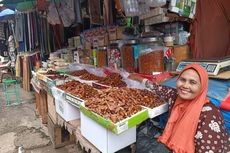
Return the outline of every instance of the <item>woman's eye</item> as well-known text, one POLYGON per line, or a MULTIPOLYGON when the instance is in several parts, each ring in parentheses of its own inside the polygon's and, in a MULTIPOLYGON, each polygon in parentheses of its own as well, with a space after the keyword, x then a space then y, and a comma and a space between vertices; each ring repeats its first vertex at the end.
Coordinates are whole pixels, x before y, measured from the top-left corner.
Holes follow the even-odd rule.
POLYGON ((180 81, 185 82, 186 82, 186 79, 184 78, 180 78, 180 81))
POLYGON ((190 81, 190 84, 195 85, 196 83, 196 81, 190 81))

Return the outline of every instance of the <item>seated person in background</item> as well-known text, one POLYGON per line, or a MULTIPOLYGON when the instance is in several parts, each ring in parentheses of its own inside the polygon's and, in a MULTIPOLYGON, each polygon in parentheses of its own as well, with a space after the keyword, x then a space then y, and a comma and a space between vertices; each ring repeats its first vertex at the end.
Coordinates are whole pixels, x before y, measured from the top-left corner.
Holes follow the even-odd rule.
POLYGON ((170 114, 167 124, 162 135, 158 138, 159 144, 162 143, 171 151, 177 153, 226 153, 230 152, 230 136, 227 132, 224 123, 222 115, 219 110, 215 105, 211 103, 207 97, 208 83, 208 74, 204 68, 196 64, 192 64, 185 67, 180 73, 177 80, 176 86, 176 90, 172 88, 157 85, 149 81, 131 75, 130 78, 136 80, 142 81, 146 86, 166 100, 170 102, 169 110, 170 114))

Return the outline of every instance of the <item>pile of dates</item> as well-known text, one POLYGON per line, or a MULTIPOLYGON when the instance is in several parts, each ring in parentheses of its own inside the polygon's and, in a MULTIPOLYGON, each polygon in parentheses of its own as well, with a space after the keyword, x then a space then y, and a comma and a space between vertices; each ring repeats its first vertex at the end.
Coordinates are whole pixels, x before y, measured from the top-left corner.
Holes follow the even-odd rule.
POLYGON ((80 79, 85 80, 93 80, 98 81, 104 78, 102 77, 100 77, 90 73, 87 73, 83 74, 80 78, 80 79))
POLYGON ((119 88, 121 89, 115 88, 110 88, 108 89, 102 90, 97 97, 94 97, 89 99, 85 102, 85 106, 90 110, 109 120, 110 120, 114 123, 116 123, 126 118, 130 117, 138 112, 142 110, 142 108, 140 105, 136 105, 133 98, 129 96, 126 88, 119 88))
POLYGON ((69 77, 65 75, 55 74, 56 75, 48 76, 48 78, 51 78, 49 79, 54 80, 58 79, 63 80, 69 77))
POLYGON ((109 86, 114 87, 125 87, 128 85, 122 80, 122 76, 120 74, 116 73, 112 73, 108 75, 104 78, 98 81, 98 83, 109 86))
POLYGON ((158 98, 155 94, 147 90, 132 89, 124 87, 125 88, 111 88, 103 90, 95 97, 90 98, 85 102, 85 106, 90 110, 115 123, 127 118, 130 117, 143 109, 142 106, 156 107, 157 106, 164 103, 163 101, 158 98))
POLYGON ((141 105, 152 109, 153 108, 161 105, 165 103, 165 101, 161 99, 158 95, 148 90, 144 89, 145 90, 137 89, 129 89, 130 91, 130 95, 136 98, 137 101, 139 105, 141 105))
POLYGON ((52 70, 48 70, 46 73, 46 75, 56 75, 60 73, 57 72, 52 70))
POLYGON ((77 81, 70 81, 66 82, 66 83, 62 85, 59 85, 56 87, 74 96, 84 100, 88 100, 87 99, 98 95, 98 91, 93 88, 93 87, 83 83, 81 83, 77 81))
POLYGON ((89 73, 89 72, 84 69, 83 70, 79 70, 71 72, 70 75, 75 76, 80 76, 84 74, 89 73))

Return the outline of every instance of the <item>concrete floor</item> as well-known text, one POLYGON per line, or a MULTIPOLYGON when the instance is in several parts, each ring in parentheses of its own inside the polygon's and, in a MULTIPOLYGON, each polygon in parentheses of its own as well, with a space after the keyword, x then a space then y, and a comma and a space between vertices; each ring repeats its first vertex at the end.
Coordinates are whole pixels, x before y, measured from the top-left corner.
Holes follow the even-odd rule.
MULTIPOLYGON (((2 84, 0 84, 0 123, 1 121, 0 128, 0 153, 18 153, 18 148, 21 147, 23 148, 23 153, 81 153, 82 151, 75 145, 71 145, 58 149, 53 149, 53 147, 49 137, 47 127, 41 123, 41 121, 35 112, 35 101, 34 97, 33 92, 26 92, 22 89, 20 89, 20 95, 22 100, 22 104, 7 107, 5 104, 5 99, 2 90, 2 84)), ((14 99, 14 97, 11 98, 14 99)))

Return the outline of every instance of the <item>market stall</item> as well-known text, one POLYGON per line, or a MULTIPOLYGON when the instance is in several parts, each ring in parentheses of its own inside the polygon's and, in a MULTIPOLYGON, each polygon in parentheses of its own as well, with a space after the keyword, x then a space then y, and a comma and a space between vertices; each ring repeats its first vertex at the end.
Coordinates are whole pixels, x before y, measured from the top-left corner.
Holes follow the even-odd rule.
MULTIPOLYGON (((226 79, 225 86, 220 86, 221 96, 214 96, 212 89, 219 83, 210 79, 210 83, 215 85, 209 87, 208 95, 212 102, 223 100, 229 87, 229 58, 223 64, 202 62, 192 59, 201 55, 204 60, 205 55, 193 48, 197 43, 194 39, 194 33, 190 33, 195 20, 203 17, 196 16, 196 10, 201 11, 199 7, 202 3, 195 0, 190 1, 174 0, 167 1, 163 0, 156 1, 120 0, 112 1, 104 0, 46 1, 28 1, 8 2, 3 0, 2 4, 9 5, 16 2, 15 31, 15 45, 17 50, 16 77, 21 78, 23 89, 31 92, 30 84, 32 84, 36 99, 36 112, 40 116, 42 123, 47 124, 54 148, 78 142, 86 151, 107 153, 116 152, 129 146, 133 146, 137 141, 137 134, 142 126, 148 127, 147 124, 158 122, 153 127, 158 129, 151 132, 162 131, 167 120, 167 114, 170 102, 164 95, 153 92, 143 84, 128 77, 132 74, 164 86, 176 87, 169 82, 175 82, 173 76, 188 64, 197 63, 206 68, 211 78, 226 79), (218 67, 222 71, 214 72, 218 67)), ((228 50, 220 54, 225 57, 230 54, 228 50)), ((228 112, 222 111, 228 123, 228 112)), ((229 124, 225 124, 228 129, 229 124)))

